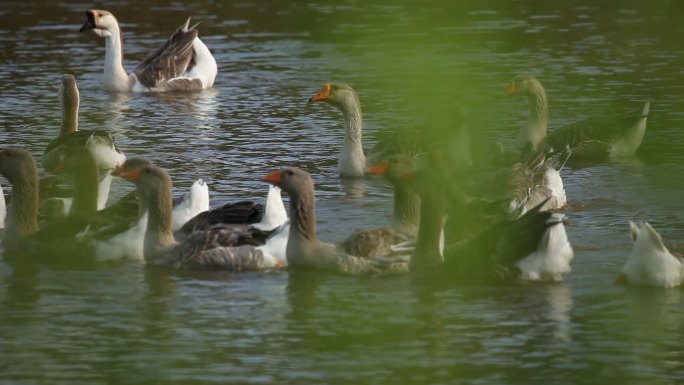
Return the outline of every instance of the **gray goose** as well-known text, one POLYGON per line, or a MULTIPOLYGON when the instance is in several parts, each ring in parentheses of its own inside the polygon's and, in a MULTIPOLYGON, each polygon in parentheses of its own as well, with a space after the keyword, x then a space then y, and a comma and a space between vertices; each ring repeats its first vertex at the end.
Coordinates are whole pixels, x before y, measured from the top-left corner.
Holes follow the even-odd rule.
POLYGON ((340 177, 354 177, 359 178, 365 175, 367 164, 366 157, 364 153, 362 140, 363 132, 363 120, 359 98, 355 90, 349 85, 337 83, 327 83, 323 85, 323 89, 309 99, 308 104, 310 104, 321 101, 328 103, 339 109, 343 115, 345 126, 345 135, 338 163, 338 169, 340 177))
POLYGON ((134 183, 145 201, 149 217, 144 239, 144 257, 147 264, 183 269, 223 270, 234 271, 260 270, 284 267, 286 261, 275 258, 272 248, 280 246, 265 242, 278 230, 261 232, 237 233, 231 228, 215 226, 207 230, 194 231, 180 243, 176 241, 172 229, 172 197, 171 193, 172 181, 167 172, 161 168, 153 165, 147 165, 120 174, 120 176, 134 183))
POLYGON ((314 187, 313 181, 310 174, 298 168, 286 167, 262 177, 262 180, 280 187, 283 191, 290 195, 290 216, 291 226, 288 239, 286 253, 288 265, 297 268, 312 268, 353 275, 399 273, 408 271, 408 264, 405 258, 390 255, 371 258, 348 254, 338 246, 330 243, 326 243, 318 239, 316 229, 316 221, 314 187))
POLYGON ((104 73, 104 88, 109 91, 132 92, 152 92, 201 90, 212 86, 217 73, 216 61, 207 47, 198 37, 197 24, 189 26, 190 18, 180 27, 173 34, 165 44, 139 64, 132 73, 128 75, 123 65, 123 41, 118 22, 110 12, 103 10, 92 9, 86 11, 87 21, 81 28, 81 32, 91 30, 99 36, 105 38, 106 50, 104 73))
POLYGON ((408 185, 409 174, 415 170, 417 160, 416 156, 402 155, 393 155, 375 165, 368 168, 367 173, 384 176, 393 186, 393 203, 392 227, 379 227, 355 231, 340 244, 340 248, 348 254, 367 258, 391 254, 395 252, 410 253, 413 247, 413 242, 418 229, 420 214, 420 197, 408 185))
POLYGON ((523 95, 528 98, 529 114, 527 123, 518 134, 516 141, 519 148, 530 142, 535 150, 545 142, 555 150, 559 150, 570 145, 574 159, 599 160, 615 157, 628 156, 633 155, 641 144, 646 129, 647 119, 650 108, 650 102, 645 102, 642 108, 623 115, 600 117, 593 117, 557 128, 552 132, 547 134, 548 118, 548 102, 544 88, 539 80, 530 75, 517 75, 509 82, 504 95, 523 95))

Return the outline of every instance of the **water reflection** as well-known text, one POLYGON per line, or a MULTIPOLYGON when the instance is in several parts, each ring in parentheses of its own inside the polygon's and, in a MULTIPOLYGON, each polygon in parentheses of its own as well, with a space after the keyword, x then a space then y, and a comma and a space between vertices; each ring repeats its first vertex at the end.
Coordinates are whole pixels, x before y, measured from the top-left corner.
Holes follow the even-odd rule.
POLYGON ((365 183, 364 179, 360 178, 345 178, 340 180, 340 186, 346 197, 350 199, 359 199, 363 198, 366 192, 365 183))
POLYGON ((121 127, 125 127, 127 116, 131 109, 130 102, 132 95, 129 93, 123 93, 118 92, 114 93, 104 93, 107 97, 104 103, 104 109, 107 113, 104 124, 105 129, 115 132, 121 131, 121 127))

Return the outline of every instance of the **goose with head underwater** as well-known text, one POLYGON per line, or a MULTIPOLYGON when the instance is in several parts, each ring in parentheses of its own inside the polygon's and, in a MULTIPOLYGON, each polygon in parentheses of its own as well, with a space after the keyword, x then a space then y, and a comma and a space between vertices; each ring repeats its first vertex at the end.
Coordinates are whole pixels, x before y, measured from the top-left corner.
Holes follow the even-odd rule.
POLYGON ((640 285, 667 288, 682 287, 684 280, 684 260, 679 256, 675 256, 664 244, 661 236, 648 222, 630 221, 630 233, 633 243, 633 249, 622 269, 621 273, 615 281, 619 284, 640 285))

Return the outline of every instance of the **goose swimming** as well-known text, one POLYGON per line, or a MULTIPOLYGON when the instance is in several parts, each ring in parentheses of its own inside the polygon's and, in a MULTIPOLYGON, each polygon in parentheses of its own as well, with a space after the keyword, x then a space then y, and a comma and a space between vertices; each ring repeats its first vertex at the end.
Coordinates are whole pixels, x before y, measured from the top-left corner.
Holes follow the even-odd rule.
POLYGON ((106 90, 124 92, 146 92, 189 91, 200 90, 212 87, 217 73, 217 64, 210 51, 198 36, 197 24, 189 26, 190 18, 174 32, 167 42, 160 48, 150 55, 128 75, 123 65, 123 40, 118 22, 112 13, 104 10, 91 9, 86 11, 87 21, 81 28, 81 32, 91 30, 101 37, 105 38, 106 50, 103 84, 106 90))

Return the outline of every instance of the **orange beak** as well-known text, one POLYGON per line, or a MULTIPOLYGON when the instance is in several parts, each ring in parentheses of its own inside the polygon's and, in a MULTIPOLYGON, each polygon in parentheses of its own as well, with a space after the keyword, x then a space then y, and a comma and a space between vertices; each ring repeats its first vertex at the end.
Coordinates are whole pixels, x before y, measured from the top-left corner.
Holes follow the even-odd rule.
POLYGON ((329 100, 330 96, 331 87, 330 84, 326 83, 325 85, 324 83, 322 90, 309 99, 308 104, 310 104, 319 101, 324 101, 329 100))
POLYGON ((371 174, 383 176, 386 174, 389 162, 386 160, 384 160, 380 162, 367 169, 366 173, 371 174))
POLYGON ((124 171, 123 164, 117 164, 113 170, 112 170, 111 174, 115 176, 120 176, 124 171))
POLYGON ((280 171, 274 171, 260 178, 261 180, 272 184, 277 186, 281 183, 282 177, 282 172, 280 171))
POLYGON ((126 172, 122 172, 118 174, 118 176, 123 178, 134 183, 137 182, 140 176, 141 172, 141 168, 137 168, 126 172))
POLYGON ((507 96, 508 96, 512 95, 516 93, 516 89, 515 82, 511 81, 510 81, 504 91, 504 95, 507 96))

